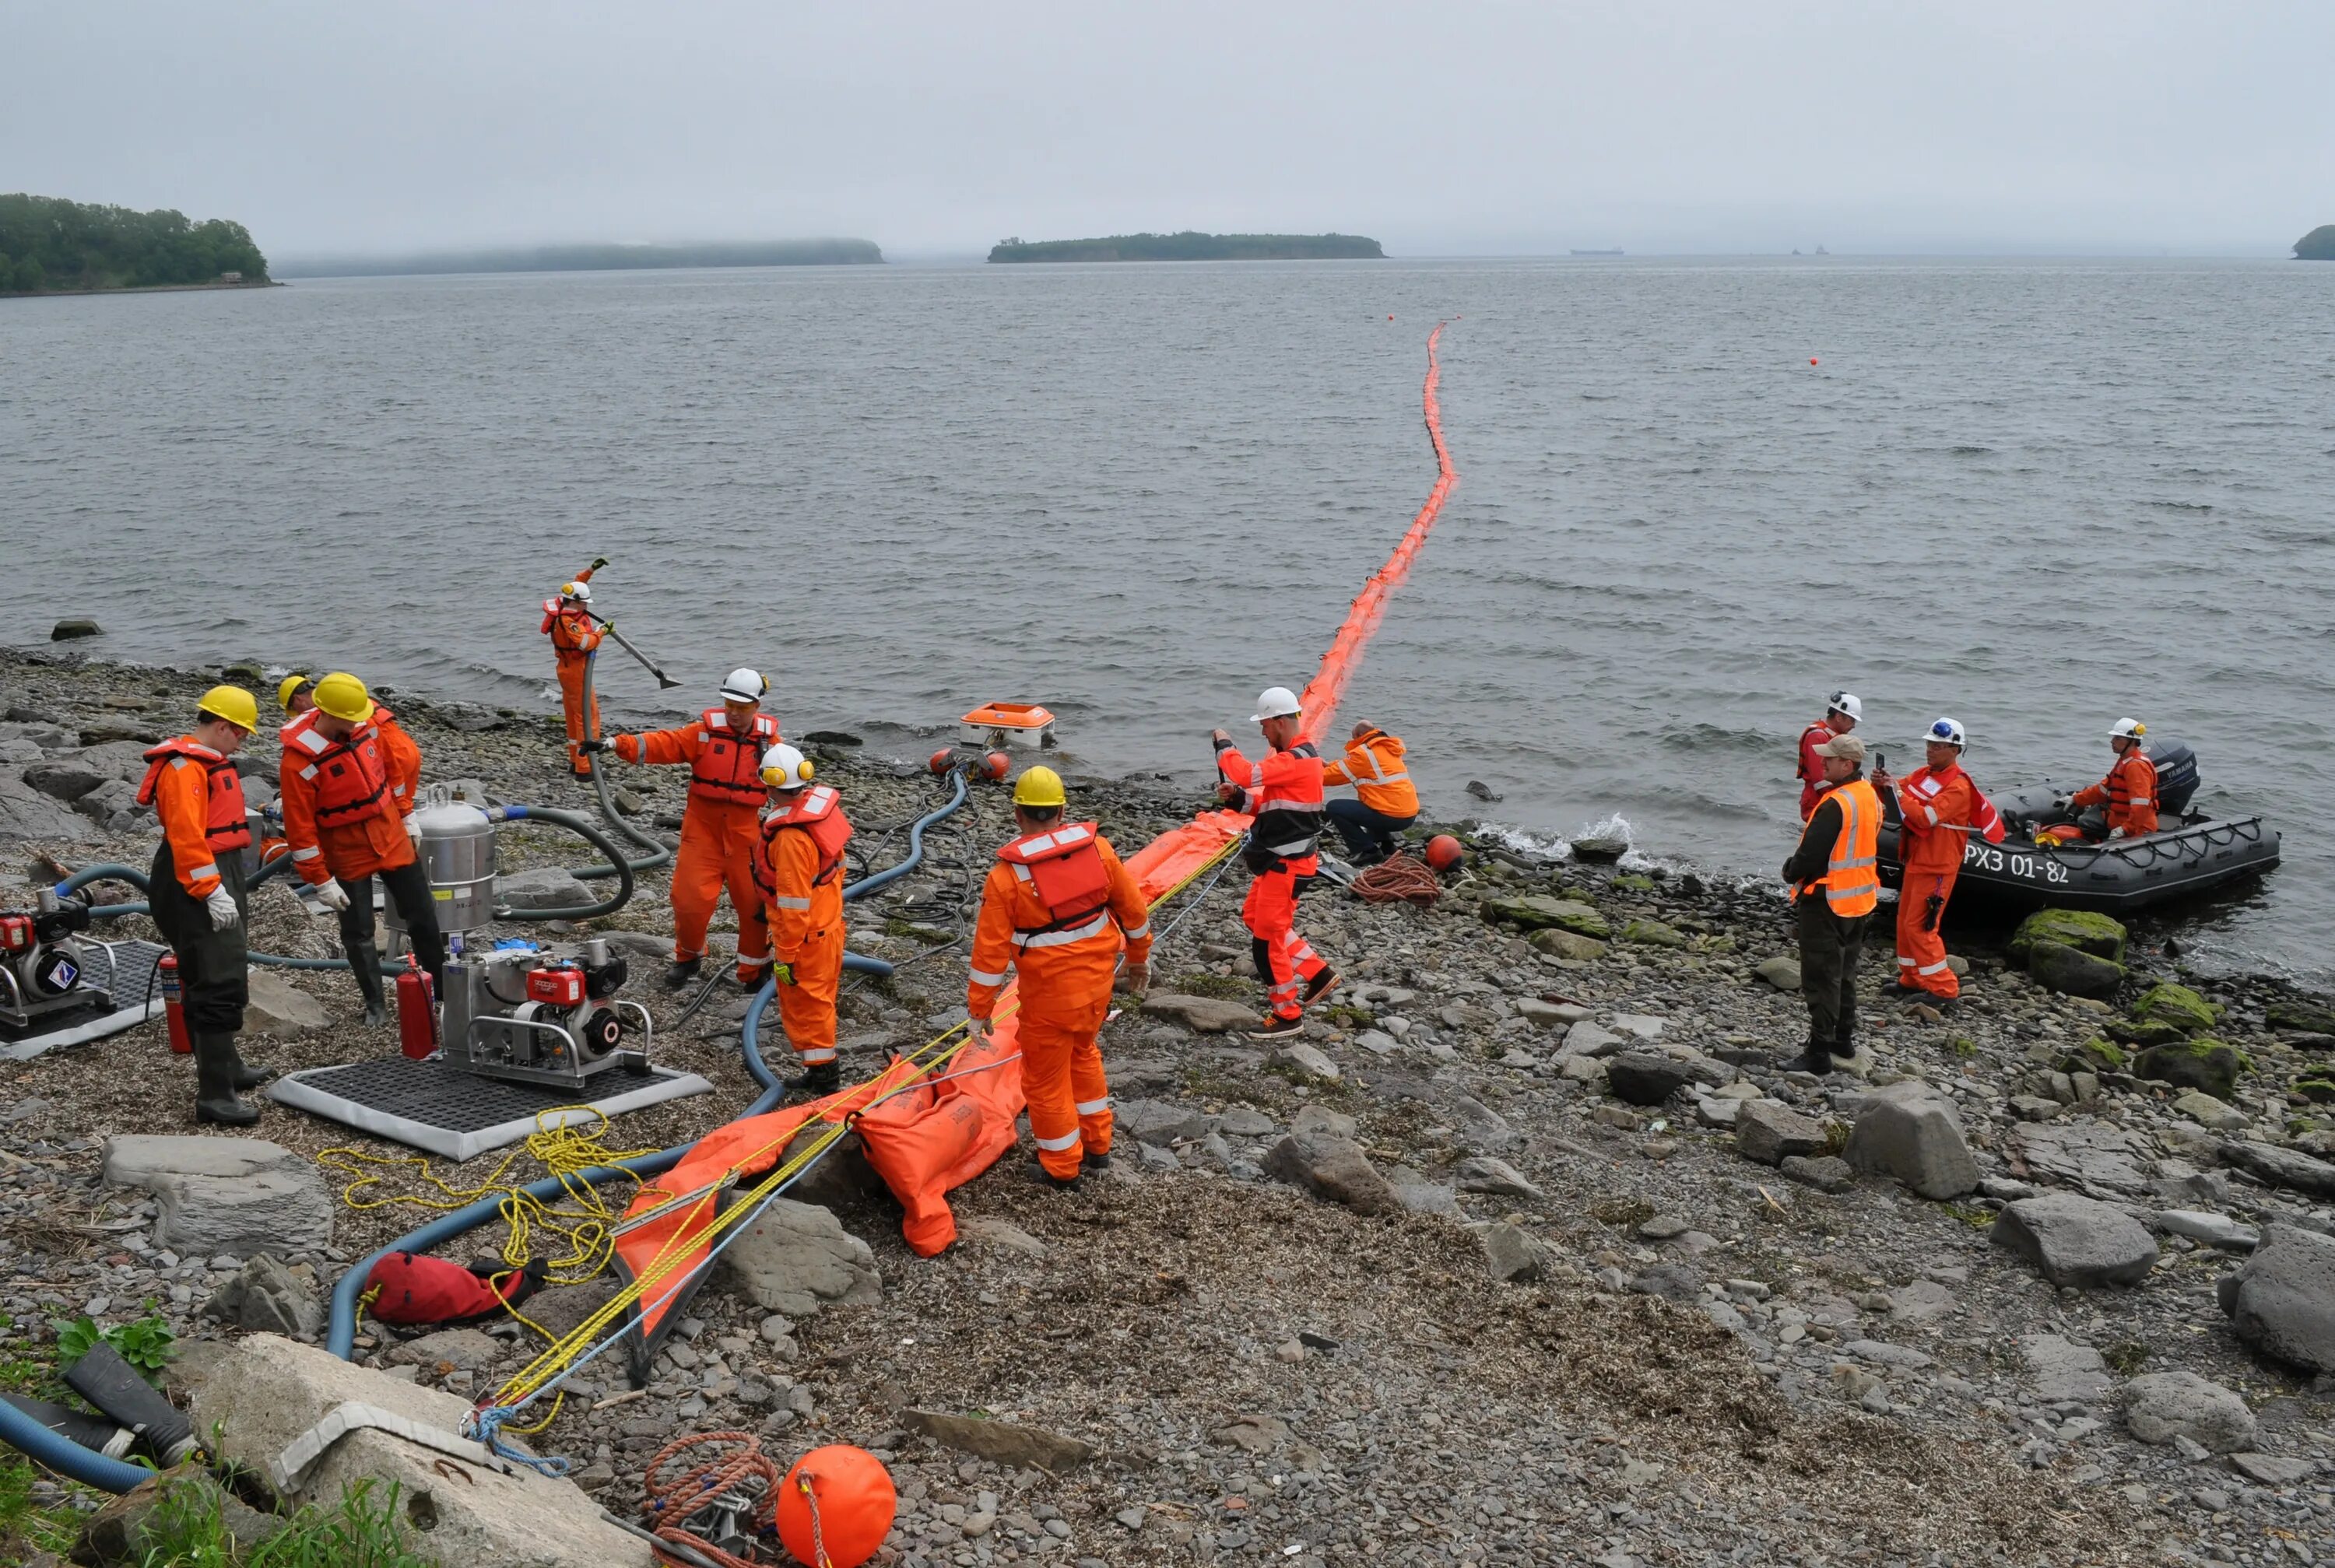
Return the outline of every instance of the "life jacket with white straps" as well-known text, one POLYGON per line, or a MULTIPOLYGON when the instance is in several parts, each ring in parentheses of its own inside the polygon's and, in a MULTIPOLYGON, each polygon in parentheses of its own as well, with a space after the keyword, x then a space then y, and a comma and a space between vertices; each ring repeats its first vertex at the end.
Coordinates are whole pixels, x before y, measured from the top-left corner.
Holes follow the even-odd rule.
POLYGON ((712 707, 701 714, 700 746, 693 766, 690 796, 723 804, 761 804, 767 793, 761 778, 761 762, 764 751, 781 739, 777 721, 767 713, 756 713, 750 734, 741 735, 732 729, 725 709, 712 707))
POLYGON ((998 857, 1046 910, 1048 920, 1033 927, 1016 926, 1012 940, 1017 949, 1063 945, 1105 933, 1109 925, 1109 876, 1098 847, 1098 828, 1094 822, 1066 824, 1015 839, 999 848, 998 857))
POLYGON ((822 886, 838 878, 846 866, 845 849, 854 832, 841 807, 838 791, 827 785, 816 785, 795 793, 786 805, 770 809, 761 819, 762 853, 756 857, 752 873, 765 897, 778 906, 809 908, 809 898, 780 898, 770 866, 770 852, 778 834, 790 829, 809 835, 819 857, 812 886, 822 886))
POLYGON ((139 788, 135 802, 150 809, 155 805, 156 789, 161 771, 178 760, 204 768, 207 771, 205 837, 213 851, 241 849, 252 843, 247 807, 238 773, 229 760, 188 737, 180 737, 157 746, 143 754, 150 766, 139 788))
POLYGON ((331 740, 315 727, 324 711, 312 708, 283 727, 280 733, 286 750, 300 761, 299 775, 313 786, 315 820, 319 828, 344 827, 397 810, 390 801, 391 772, 381 741, 380 726, 394 718, 390 711, 376 704, 371 717, 344 740, 331 740))

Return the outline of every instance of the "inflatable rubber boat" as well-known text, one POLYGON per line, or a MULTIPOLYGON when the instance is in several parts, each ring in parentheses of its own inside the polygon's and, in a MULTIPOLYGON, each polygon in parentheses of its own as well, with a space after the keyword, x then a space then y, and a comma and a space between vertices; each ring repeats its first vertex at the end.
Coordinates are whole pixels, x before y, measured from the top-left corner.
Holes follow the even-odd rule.
MULTIPOLYGON (((2078 812, 2069 804, 2069 791, 2048 784, 1991 797, 2009 831, 2002 844, 1991 844, 1973 834, 1966 845, 1955 895, 2023 908, 2052 906, 2118 915, 2205 893, 2269 871, 2280 862, 2280 836, 2259 817, 2217 819, 2187 809, 2200 782, 2197 762, 2191 748, 2170 742, 2148 748, 2158 770, 2160 831, 2142 837, 2109 841, 2050 838, 2049 829, 2098 831, 2098 811, 2078 812)), ((1880 855, 1884 886, 1900 886, 1898 814, 1893 791, 1885 791, 1880 855)))

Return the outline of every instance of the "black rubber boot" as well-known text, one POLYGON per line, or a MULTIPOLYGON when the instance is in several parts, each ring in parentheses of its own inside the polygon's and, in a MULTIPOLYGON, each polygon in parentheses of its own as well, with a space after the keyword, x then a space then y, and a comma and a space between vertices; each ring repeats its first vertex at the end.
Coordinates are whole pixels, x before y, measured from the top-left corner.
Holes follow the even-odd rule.
POLYGON ((1804 1071, 1822 1076, 1832 1070, 1830 1049, 1823 1043, 1810 1040, 1801 1054, 1782 1064, 1786 1070, 1804 1071))
POLYGON ((1112 1163, 1112 1157, 1109 1152, 1100 1153, 1082 1151, 1082 1171, 1109 1169, 1112 1163))
POLYGON ((837 1092, 840 1088, 840 1062, 829 1061, 806 1067, 801 1075, 783 1081, 788 1099, 797 1100, 815 1099, 837 1092))
POLYGON ((1036 1185, 1052 1192, 1072 1192, 1080 1190, 1080 1176, 1060 1177, 1048 1171, 1042 1164, 1033 1160, 1029 1166, 1030 1179, 1036 1185))
POLYGON ((237 1041, 235 1036, 226 1036, 225 1050, 229 1070, 228 1076, 231 1087, 237 1091, 258 1088, 273 1080, 278 1075, 275 1070, 249 1065, 241 1059, 237 1041))
POLYGON ((260 1121, 260 1108, 237 1098, 232 1079, 235 1048, 232 1036, 199 1035, 193 1040, 198 1070, 197 1123, 247 1128, 260 1121))
POLYGON ((370 1026, 379 1026, 387 1021, 387 1008, 377 950, 371 942, 344 944, 344 950, 363 1001, 363 1022, 370 1026))
POLYGON ((666 972, 662 982, 666 990, 679 990, 698 977, 703 962, 701 956, 693 958, 674 960, 666 972))

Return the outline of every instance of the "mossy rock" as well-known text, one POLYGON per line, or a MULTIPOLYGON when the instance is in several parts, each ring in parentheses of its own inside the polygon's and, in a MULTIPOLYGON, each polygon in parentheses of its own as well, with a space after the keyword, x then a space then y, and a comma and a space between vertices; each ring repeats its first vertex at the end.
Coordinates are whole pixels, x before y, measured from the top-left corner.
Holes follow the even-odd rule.
POLYGON ((2158 1021, 2144 1022, 2119 1018, 2108 1021, 2105 1026, 2107 1032, 2113 1040, 2136 1049, 2172 1043, 2186 1037, 2185 1031, 2173 1023, 2158 1021))
POLYGON ((1525 940, 1536 949, 1560 958, 1585 962, 1602 958, 1608 950, 1605 943, 1556 927, 1548 927, 1532 932, 1525 940))
POLYGON ((1611 883, 1614 888, 1627 891, 1649 893, 1655 891, 1656 885, 1652 878, 1642 875, 1629 874, 1615 876, 1611 883))
POLYGON ((1601 941, 1613 935, 1609 921, 1592 905, 1580 902, 1534 895, 1517 897, 1496 897, 1484 900, 1478 909, 1487 923, 1509 923, 1527 931, 1555 927, 1601 941))
POLYGON ((2271 1028, 2314 1034, 2335 1035, 2335 1006, 2308 999, 2295 998, 2272 1002, 2266 1010, 2266 1021, 2271 1028))
POLYGON ((2008 947, 2011 957, 2023 963, 2028 961, 2036 943, 2054 942, 2115 963, 2122 963, 2127 935, 2125 925, 2110 917, 2094 913, 2046 907, 2026 916, 2015 932, 2008 947))
POLYGON ((2291 1086, 2291 1091, 2314 1103, 2320 1104, 2335 1104, 2335 1079, 2321 1075, 2297 1079, 2291 1086))
POLYGON ((1662 921, 1645 918, 1635 918, 1628 922, 1621 934, 1622 941, 1633 944, 1682 949, 1688 945, 1688 938, 1674 927, 1662 921))
POLYGON ((2195 1089, 2224 1101, 2231 1100, 2240 1072, 2252 1070, 2252 1060, 2228 1043, 2210 1038, 2196 1038, 2175 1044, 2154 1047, 2139 1054, 2134 1070, 2142 1079, 2160 1080, 2180 1089, 2195 1089))
POLYGON ((2221 1010, 2186 986, 2165 981, 2150 987, 2130 1008, 2131 1016, 2139 1022, 2169 1024, 2188 1036, 2199 1035, 2213 1028, 2221 1010))
POLYGON ((2087 1071, 2095 1073, 2128 1071, 2129 1059, 2121 1046, 2106 1038, 2096 1037, 2081 1044, 2061 1060, 2059 1070, 2066 1072, 2087 1071))
POLYGON ((2031 944, 2028 955, 2029 971, 2034 979, 2054 992, 2099 999, 2111 997, 2123 982, 2127 973, 2122 964, 2056 941, 2038 940, 2031 944))

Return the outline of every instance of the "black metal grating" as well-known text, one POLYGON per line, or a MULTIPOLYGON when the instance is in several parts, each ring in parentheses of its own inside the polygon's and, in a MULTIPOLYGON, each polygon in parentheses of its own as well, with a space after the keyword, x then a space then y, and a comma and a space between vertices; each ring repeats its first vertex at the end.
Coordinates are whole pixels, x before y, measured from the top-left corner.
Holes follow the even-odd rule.
POLYGON ((582 1090, 484 1078, 457 1070, 441 1060, 417 1060, 399 1056, 300 1073, 300 1082, 308 1088, 407 1121, 460 1133, 475 1133, 534 1118, 538 1112, 591 1099, 605 1099, 688 1076, 668 1069, 655 1068, 644 1079, 619 1069, 596 1076, 582 1090))
POLYGON ((125 940, 102 944, 85 941, 79 944, 83 963, 83 982, 109 993, 116 1011, 144 1007, 161 994, 158 961, 169 950, 160 944, 139 940, 125 940))

